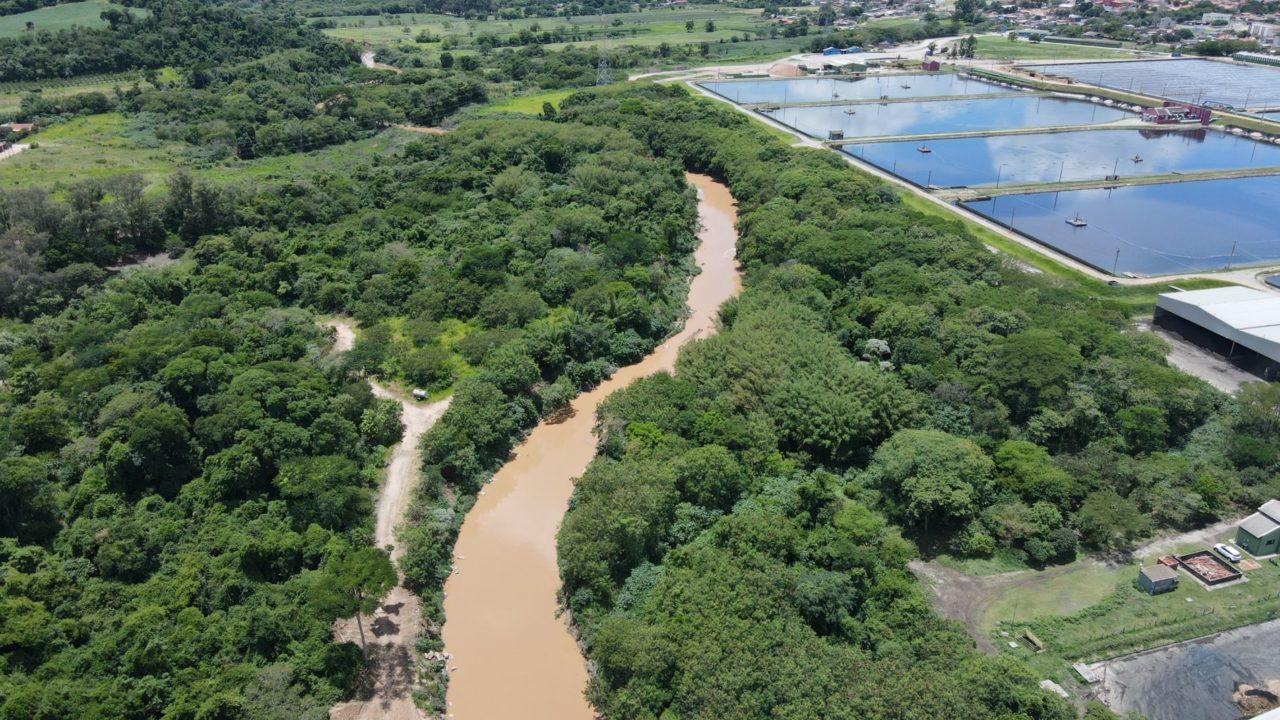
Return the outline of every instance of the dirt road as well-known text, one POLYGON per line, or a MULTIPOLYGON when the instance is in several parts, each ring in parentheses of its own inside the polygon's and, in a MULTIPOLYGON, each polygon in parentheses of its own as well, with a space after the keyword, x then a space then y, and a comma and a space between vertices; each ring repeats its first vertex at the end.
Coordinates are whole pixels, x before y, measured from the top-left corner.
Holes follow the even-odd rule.
POLYGON ((401 69, 387 64, 376 62, 375 57, 375 51, 370 48, 366 48, 361 55, 361 63, 366 67, 372 69, 377 69, 389 71, 398 74, 402 73, 401 69))
POLYGON ((984 616, 988 608, 1002 594, 1021 586, 1043 582, 1055 577, 1084 569, 1091 561, 1040 571, 1027 570, 983 576, 973 575, 937 563, 916 560, 909 564, 910 569, 931 591, 934 597, 934 607, 940 615, 960 621, 981 650, 992 655, 997 650, 983 625, 984 616))
POLYGON ((1230 394, 1235 394, 1244 383, 1258 381, 1257 377, 1235 366, 1225 359, 1159 326, 1155 326, 1150 318, 1143 318, 1134 324, 1139 330, 1152 333, 1169 343, 1170 349, 1166 357, 1167 362, 1186 373, 1202 379, 1218 390, 1230 394))
POLYGON ((691 312, 684 328, 637 364, 622 368, 601 385, 572 401, 573 414, 562 422, 540 424, 516 450, 511 460, 496 474, 466 518, 455 549, 454 574, 445 585, 444 649, 452 655, 447 698, 452 719, 462 720, 592 720, 595 714, 583 695, 588 679, 586 664, 559 608, 557 593, 561 585, 556 556, 556 534, 573 490, 573 484, 595 455, 596 439, 593 431, 597 406, 605 397, 640 378, 672 368, 682 345, 714 332, 718 308, 741 288, 735 262, 736 211, 727 188, 705 176, 689 175, 690 182, 701 190, 699 209, 702 226, 695 258, 702 272, 691 281, 688 303, 691 312))
MULTIPOLYGON (((415 677, 414 646, 421 629, 421 600, 402 585, 402 580, 371 615, 362 617, 366 635, 366 664, 357 683, 356 698, 329 710, 331 720, 419 720, 422 716, 413 703, 411 692, 415 677)), ((387 474, 377 500, 374 541, 378 547, 389 549, 393 560, 398 560, 403 553, 394 533, 404 516, 419 478, 419 441, 449 407, 451 397, 429 404, 422 404, 380 383, 369 380, 375 397, 400 401, 405 429, 403 440, 391 449, 387 469, 387 474)), ((352 348, 355 338, 354 326, 344 320, 333 320, 325 323, 335 331, 334 352, 346 352, 352 348)), ((359 628, 353 618, 335 623, 334 636, 336 642, 360 642, 359 628)))

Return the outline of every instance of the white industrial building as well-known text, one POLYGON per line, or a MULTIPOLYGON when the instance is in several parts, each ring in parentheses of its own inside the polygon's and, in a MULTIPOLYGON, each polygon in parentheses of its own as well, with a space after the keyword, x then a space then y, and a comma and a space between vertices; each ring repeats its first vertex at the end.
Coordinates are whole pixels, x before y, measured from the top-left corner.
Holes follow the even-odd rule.
POLYGON ((1262 378, 1272 380, 1280 378, 1280 295, 1243 287, 1226 287, 1213 289, 1164 293, 1157 297, 1155 316, 1156 323, 1198 344, 1205 346, 1262 378))

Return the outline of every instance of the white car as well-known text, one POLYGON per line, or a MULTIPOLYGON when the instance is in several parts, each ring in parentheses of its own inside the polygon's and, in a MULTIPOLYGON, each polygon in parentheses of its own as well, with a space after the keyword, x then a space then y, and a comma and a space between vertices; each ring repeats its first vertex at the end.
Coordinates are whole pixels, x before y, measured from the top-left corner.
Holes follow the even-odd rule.
POLYGON ((1243 558, 1241 553, 1235 548, 1227 544, 1219 543, 1214 546, 1214 550, 1233 563, 1237 563, 1241 562, 1243 558))

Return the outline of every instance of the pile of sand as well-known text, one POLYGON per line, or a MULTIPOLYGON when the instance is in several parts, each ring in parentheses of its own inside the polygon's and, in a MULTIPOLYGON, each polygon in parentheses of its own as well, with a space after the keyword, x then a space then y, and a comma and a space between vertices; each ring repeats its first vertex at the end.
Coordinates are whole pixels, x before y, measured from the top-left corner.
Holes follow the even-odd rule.
POLYGON ((1265 686, 1257 687, 1239 683, 1233 696, 1233 701, 1240 710, 1244 717, 1253 717, 1280 707, 1280 680, 1268 682, 1265 686))
POLYGON ((807 74, 797 64, 789 62, 779 62, 771 65, 768 71, 770 76, 776 78, 790 78, 803 77, 807 74))

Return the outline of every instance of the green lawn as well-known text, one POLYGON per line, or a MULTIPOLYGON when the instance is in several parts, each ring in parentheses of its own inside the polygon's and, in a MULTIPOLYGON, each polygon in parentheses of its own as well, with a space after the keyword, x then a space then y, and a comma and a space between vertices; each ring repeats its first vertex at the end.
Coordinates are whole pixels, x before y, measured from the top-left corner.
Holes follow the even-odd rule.
MULTIPOLYGON (((1182 572, 1177 590, 1152 597, 1136 587, 1137 564, 1095 573, 1074 573, 1060 583, 1046 583, 1033 588, 1017 588, 992 609, 993 627, 1015 636, 1027 626, 1046 644, 1045 652, 1034 656, 1024 648, 1008 649, 1006 636, 995 637, 1001 650, 1023 654, 1036 669, 1063 682, 1075 683, 1069 664, 1079 661, 1091 662, 1215 633, 1280 617, 1280 567, 1264 561, 1259 569, 1247 572, 1248 582, 1208 591, 1182 572), (1083 598, 1109 585, 1110 591, 1079 608, 1070 607, 1070 597, 1083 598), (1015 618, 1010 610, 1020 606, 1024 613, 1015 618), (1064 612, 1055 611, 1053 605, 1065 603, 1064 612)), ((1155 558, 1144 559, 1149 565, 1155 558)))
POLYGON ((976 58, 981 59, 1035 60, 1051 60, 1055 59, 1074 60, 1133 58, 1133 53, 1113 49, 1061 43, 1034 43, 1023 40, 1011 41, 1005 35, 986 35, 977 37, 976 58))
POLYGON ((557 107, 566 98, 580 89, 575 88, 552 90, 534 94, 511 97, 484 105, 475 110, 482 114, 502 112, 512 112, 528 114, 540 114, 544 103, 548 102, 557 107))
POLYGON ((180 166, 188 166, 195 174, 223 181, 247 179, 284 179, 304 172, 339 168, 373 156, 395 152, 418 136, 409 132, 391 129, 371 138, 306 153, 244 161, 234 159, 220 163, 192 163, 189 146, 181 143, 160 141, 148 132, 132 129, 127 119, 117 113, 84 117, 58 124, 31 136, 32 148, 17 156, 0 162, 0 188, 43 187, 58 190, 77 181, 127 173, 141 173, 154 188, 180 166))
MULTIPOLYGON (((52 6, 14 15, 0 16, 0 37, 14 37, 26 32, 26 22, 32 22, 35 30, 57 31, 75 26, 104 27, 105 23, 99 15, 110 6, 123 10, 128 9, 103 0, 87 0, 85 1, 52 6)), ((145 10, 129 9, 130 12, 145 13, 145 10)))
POLYGON ((1025 586, 1016 586, 998 596, 984 611, 979 625, 989 633, 1000 623, 1015 625, 1043 618, 1075 614, 1102 601, 1114 592, 1121 579, 1130 576, 1129 567, 1113 568, 1091 560, 1074 563, 1068 566, 1039 571, 1035 581, 1025 586))

